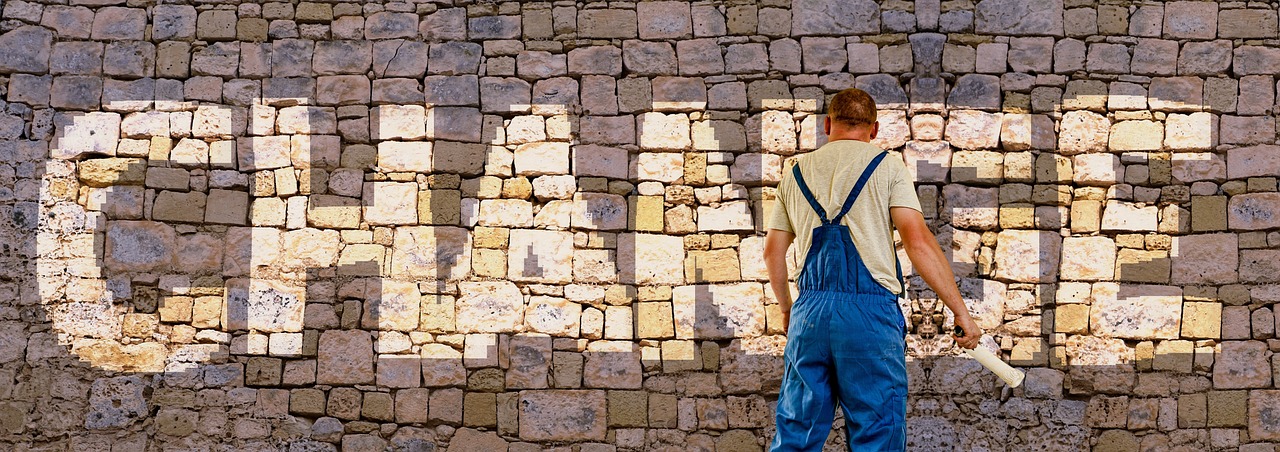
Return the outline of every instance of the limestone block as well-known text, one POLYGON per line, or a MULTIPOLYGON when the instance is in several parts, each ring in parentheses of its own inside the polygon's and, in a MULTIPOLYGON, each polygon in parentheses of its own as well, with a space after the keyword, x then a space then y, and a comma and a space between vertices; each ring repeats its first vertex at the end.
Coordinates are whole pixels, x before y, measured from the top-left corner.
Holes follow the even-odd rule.
POLYGON ((565 299, 557 297, 534 296, 530 298, 525 321, 529 329, 534 332, 563 337, 578 337, 583 306, 565 299))
POLYGON ((586 350, 583 354, 586 359, 583 370, 583 383, 585 387, 596 388, 629 389, 637 389, 641 387, 643 373, 640 360, 639 345, 629 341, 595 341, 588 344, 586 350))
POLYGON ((1271 372, 1268 366, 1272 353, 1263 341, 1225 341, 1220 344, 1215 361, 1213 373, 1213 385, 1215 389, 1265 388, 1271 386, 1271 372))
POLYGON ((941 216, 943 220, 958 228, 967 229, 988 230, 995 229, 999 223, 998 216, 999 188, 986 188, 972 187, 955 184, 951 184, 943 187, 943 204, 944 208, 941 216))
POLYGON ((751 211, 750 203, 746 201, 732 201, 724 203, 717 207, 699 206, 697 210, 698 216, 698 231, 732 231, 751 230, 755 228, 751 211))
POLYGON ((1154 231, 1157 227, 1157 216, 1158 208, 1154 206, 1146 206, 1120 201, 1108 201, 1104 209, 1101 227, 1103 231, 1154 231))
POLYGON ((1265 9, 1231 9, 1217 12, 1217 29, 1219 37, 1228 39, 1237 38, 1266 38, 1277 34, 1276 11, 1265 9))
POLYGON ((1072 167, 1072 180, 1079 185, 1110 186, 1124 181, 1124 168, 1119 157, 1113 154, 1079 154, 1071 157, 1072 167))
POLYGON ((413 142, 383 141, 378 144, 377 153, 378 167, 388 172, 431 172, 431 167, 433 152, 432 142, 413 142))
POLYGON ((641 181, 653 181, 671 183, 680 179, 683 175, 683 155, 679 153, 659 152, 645 152, 637 155, 632 159, 629 170, 631 177, 641 181))
MULTIPOLYGON (((421 297, 416 283, 388 280, 371 280, 367 290, 367 295, 363 305, 363 313, 360 326, 365 329, 391 331, 416 331, 419 324, 421 297)), ((415 360, 414 367, 418 366, 415 360)))
POLYGON ((519 330, 524 322, 524 299, 515 285, 505 281, 493 281, 491 282, 460 282, 458 286, 461 295, 456 302, 456 327, 458 333, 511 332, 519 330))
POLYGON ((54 116, 56 135, 50 150, 50 157, 60 159, 74 159, 86 154, 102 154, 111 156, 115 155, 121 127, 121 116, 117 113, 92 112, 81 114, 69 114, 59 113, 54 116))
POLYGON ((753 337, 764 333, 764 325, 763 292, 760 285, 755 283, 736 283, 738 284, 682 286, 675 288, 673 292, 673 309, 676 337, 682 339, 725 339, 737 337, 753 337))
POLYGON ((520 391, 520 402, 519 429, 521 439, 532 441, 600 441, 605 439, 607 421, 606 400, 605 391, 597 390, 538 390, 538 391, 520 391))
POLYGON ((533 208, 530 202, 518 199, 492 199, 480 201, 477 218, 480 225, 489 226, 526 227, 534 224, 533 208))
POLYGON ((1239 253, 1237 237, 1233 234, 1199 234, 1175 237, 1171 251, 1172 263, 1172 283, 1177 284, 1224 284, 1233 283, 1238 280, 1239 253))
POLYGON ((651 150, 685 150, 691 145, 690 134, 690 124, 688 116, 683 114, 666 114, 651 112, 638 116, 636 126, 641 148, 651 150))
POLYGON ((990 113, 968 110, 951 111, 951 117, 946 126, 946 140, 953 146, 963 149, 989 149, 997 147, 999 142, 1001 122, 1001 115, 997 113, 990 113))
POLYGON ((1163 127, 1159 122, 1139 120, 1137 121, 1124 121, 1113 124, 1109 135, 1110 139, 1109 148, 1114 151, 1157 151, 1161 149, 1164 133, 1163 127))
POLYGON ((997 266, 996 273, 997 278, 1022 282, 1051 282, 1056 280, 1059 260, 1061 256, 1061 239, 1058 234, 1045 231, 1013 230, 1007 230, 999 232, 995 254, 997 266))
POLYGON ((1180 322, 1182 315, 1182 288, 1170 286, 1156 286, 1150 285, 1136 286, 1101 283, 1094 285, 1093 300, 1090 311, 1090 329, 1092 333, 1113 337, 1136 339, 1176 339, 1179 335, 1180 322))
POLYGON ((1059 1, 1052 1, 1046 4, 1023 0, 985 0, 978 3, 975 11, 977 32, 985 34, 1035 35, 1047 34, 1059 36, 1063 35, 1063 4, 1059 1))
MULTIPOLYGON (((792 4, 791 31, 794 36, 827 35, 852 35, 874 33, 880 31, 880 17, 878 5, 871 1, 803 0, 792 4)), ((761 10, 762 17, 765 11, 761 10)))
POLYGON ((677 236, 633 233, 619 234, 617 253, 620 283, 628 284, 651 285, 657 284, 666 285, 678 285, 684 282, 682 264, 685 257, 683 239, 677 236))
POLYGON ((365 221, 371 224, 386 225, 413 224, 417 223, 417 183, 377 182, 366 182, 363 186, 362 213, 365 221))
POLYGON ((1276 228, 1280 223, 1280 217, 1274 216, 1275 209, 1280 208, 1280 194, 1272 193, 1251 193, 1232 196, 1229 201, 1228 208, 1228 226, 1234 230, 1255 230, 1276 228))
POLYGON ((1187 42, 1180 51, 1177 67, 1178 73, 1188 75, 1208 75, 1219 74, 1228 69, 1232 63, 1232 46, 1228 40, 1218 40, 1216 41, 1197 41, 1187 42))
POLYGON ((1165 124, 1165 134, 1164 143, 1166 148, 1175 151, 1205 151, 1213 149, 1217 144, 1217 118, 1209 113, 1205 112, 1186 114, 1170 114, 1167 118, 1165 124))
POLYGON ((575 228, 595 230, 620 230, 626 228, 628 220, 626 200, 622 196, 603 193, 588 193, 581 192, 574 194, 573 198, 574 208, 574 215, 571 223, 575 228))
POLYGON ((1217 35, 1218 15, 1218 5, 1214 3, 1203 3, 1187 1, 1179 1, 1166 4, 1163 32, 1165 37, 1177 39, 1212 39, 1217 35))
POLYGON ((1063 240, 1060 277, 1065 280, 1078 280, 1097 281, 1110 280, 1114 277, 1116 247, 1114 241, 1107 237, 1068 237, 1063 240))
POLYGON ((567 283, 572 281, 573 237, 570 232, 517 229, 511 231, 508 265, 508 278, 514 281, 530 281, 567 283))
POLYGON ((517 175, 535 176, 549 174, 569 174, 569 167, 570 147, 569 143, 555 142, 538 142, 523 144, 516 148, 514 165, 517 175))
POLYGON ((1064 155, 1069 155, 1081 153, 1106 151, 1108 138, 1111 125, 1105 116, 1086 111, 1072 111, 1064 114, 1061 124, 1061 131, 1059 135, 1059 148, 1064 155))
POLYGON ((371 384, 375 383, 374 360, 372 340, 368 332, 356 330, 328 330, 321 333, 319 345, 316 383, 321 384, 347 385, 358 384, 371 384))
POLYGON ((467 230, 461 228, 442 226, 424 226, 396 228, 391 267, 392 275, 451 281, 460 280, 469 273, 471 266, 471 237, 467 230))

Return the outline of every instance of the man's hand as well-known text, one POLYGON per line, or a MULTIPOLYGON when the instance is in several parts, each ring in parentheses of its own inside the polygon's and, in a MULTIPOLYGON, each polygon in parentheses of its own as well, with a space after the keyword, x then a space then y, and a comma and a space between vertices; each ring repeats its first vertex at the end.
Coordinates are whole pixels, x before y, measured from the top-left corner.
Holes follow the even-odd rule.
POLYGON ((955 322, 964 332, 964 336, 954 336, 956 343, 962 347, 969 349, 976 348, 982 335, 982 330, 976 324, 970 316, 966 313, 965 315, 956 317, 955 322))

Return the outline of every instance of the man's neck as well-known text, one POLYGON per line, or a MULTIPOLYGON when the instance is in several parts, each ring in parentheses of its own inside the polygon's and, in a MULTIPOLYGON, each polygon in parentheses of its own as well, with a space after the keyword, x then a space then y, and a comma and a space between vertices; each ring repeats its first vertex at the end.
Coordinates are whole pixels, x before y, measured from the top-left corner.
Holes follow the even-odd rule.
POLYGON ((866 142, 869 143, 871 139, 868 133, 854 133, 843 133, 832 135, 828 137, 828 142, 834 141, 847 140, 866 142))

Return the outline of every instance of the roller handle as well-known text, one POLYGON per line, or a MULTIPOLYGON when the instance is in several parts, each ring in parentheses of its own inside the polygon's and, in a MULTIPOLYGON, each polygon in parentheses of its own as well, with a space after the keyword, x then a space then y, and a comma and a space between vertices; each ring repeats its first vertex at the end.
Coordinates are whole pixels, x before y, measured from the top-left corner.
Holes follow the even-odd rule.
MULTIPOLYGON (((1012 388, 1019 387, 1025 378, 1025 373, 1012 367, 983 347, 978 347, 974 349, 965 349, 964 352, 977 361, 1004 381, 1012 388)), ((954 327, 953 334, 958 337, 963 336, 965 331, 958 325, 954 327)))

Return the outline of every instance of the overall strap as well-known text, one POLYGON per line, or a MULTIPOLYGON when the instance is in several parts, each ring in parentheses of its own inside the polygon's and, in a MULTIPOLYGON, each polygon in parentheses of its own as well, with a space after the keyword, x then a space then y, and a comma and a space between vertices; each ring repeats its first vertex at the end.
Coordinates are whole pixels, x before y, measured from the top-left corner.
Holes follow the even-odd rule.
POLYGON ((807 201, 815 211, 823 224, 830 224, 825 211, 816 199, 804 179, 799 168, 798 163, 793 166, 793 175, 801 192, 807 201))
POLYGON ((839 223, 844 215, 848 212, 863 189, 874 171, 888 154, 887 152, 882 152, 873 158, 859 178, 843 204, 842 208, 836 216, 830 222, 835 223, 839 223))

